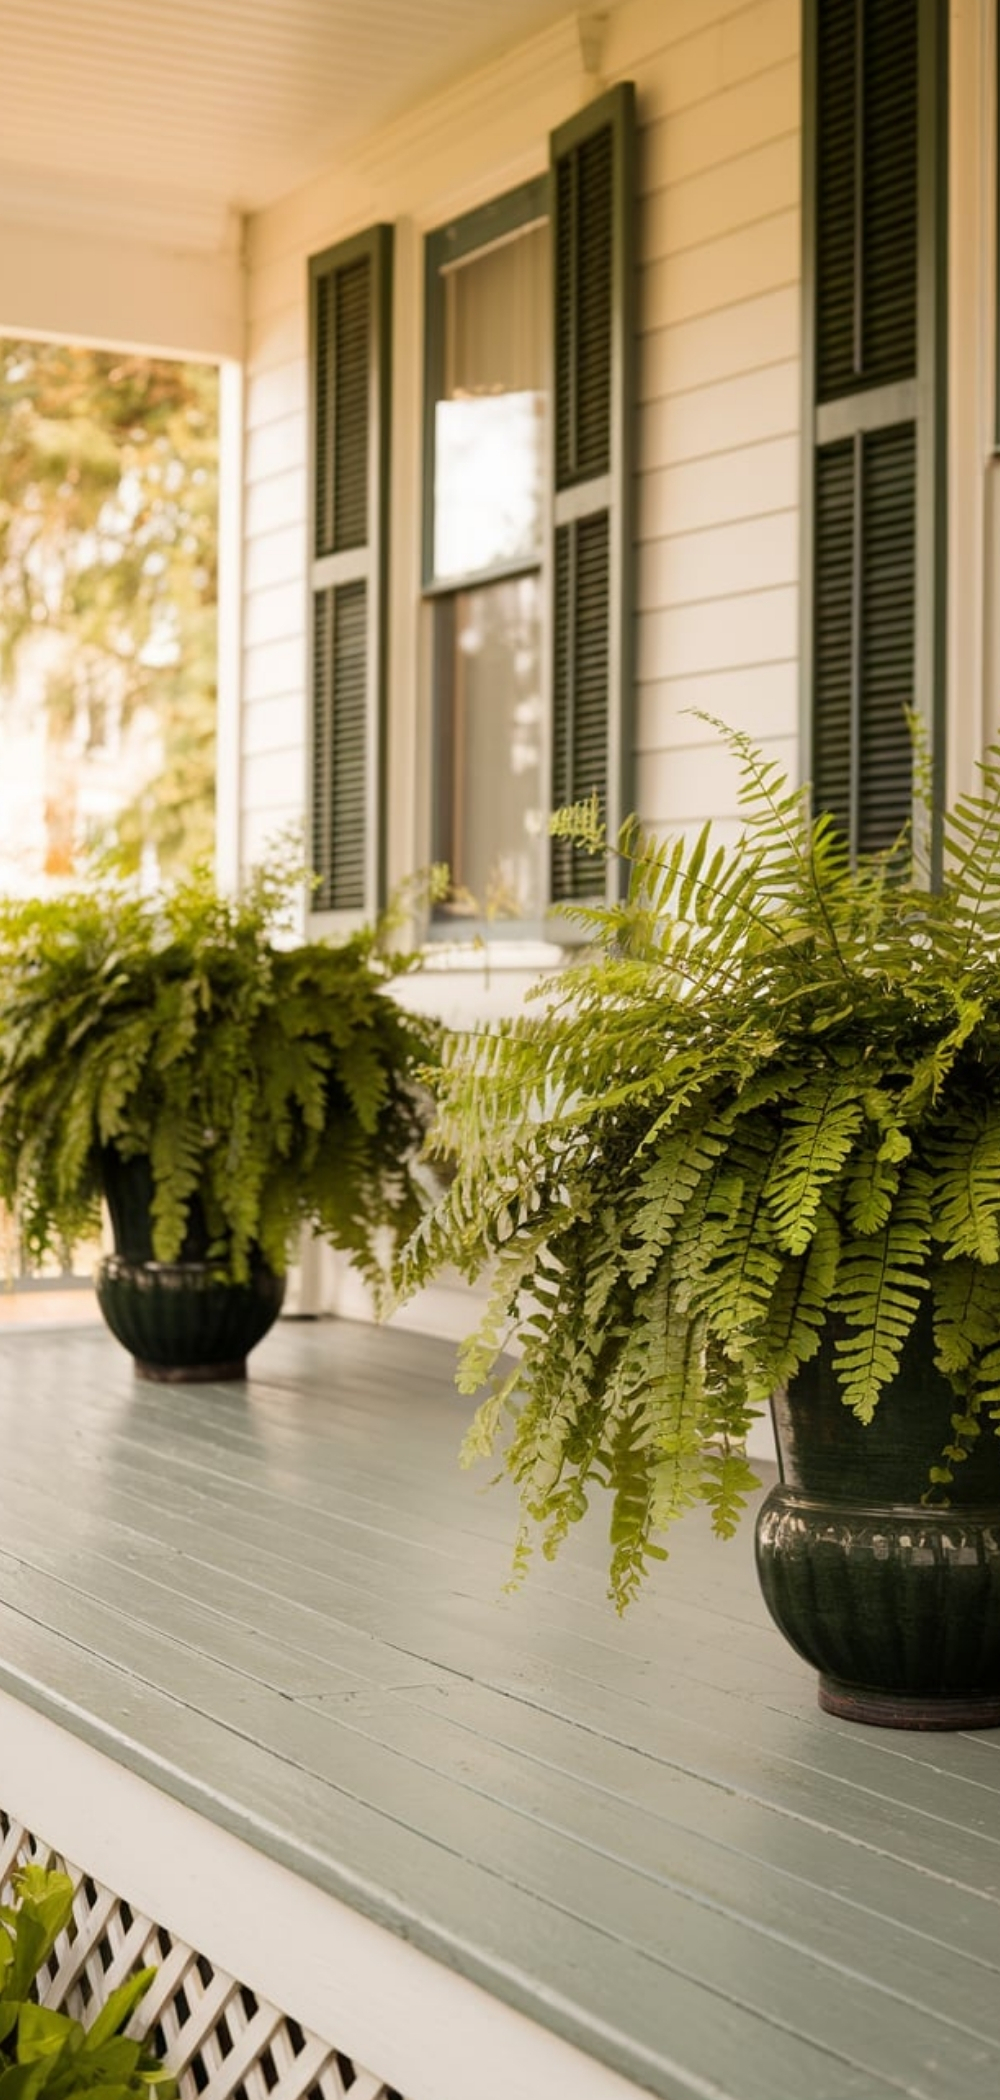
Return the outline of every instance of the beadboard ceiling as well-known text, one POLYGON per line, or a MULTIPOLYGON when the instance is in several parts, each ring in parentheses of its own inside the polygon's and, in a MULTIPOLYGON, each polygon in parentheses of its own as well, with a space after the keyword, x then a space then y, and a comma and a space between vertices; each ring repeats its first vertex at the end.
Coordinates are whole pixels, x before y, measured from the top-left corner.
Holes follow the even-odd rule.
POLYGON ((567 0, 85 0, 0 0, 0 198, 41 216, 75 194, 138 199, 173 193, 207 209, 256 210, 276 200, 335 161, 346 147, 461 75, 573 11, 567 0))

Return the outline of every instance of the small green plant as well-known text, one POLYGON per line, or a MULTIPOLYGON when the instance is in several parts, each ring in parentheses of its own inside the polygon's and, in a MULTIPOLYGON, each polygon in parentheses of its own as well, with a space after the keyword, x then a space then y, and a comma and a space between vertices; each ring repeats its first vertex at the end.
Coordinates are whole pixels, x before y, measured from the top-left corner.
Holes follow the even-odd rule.
POLYGON ((79 2020, 39 2004, 37 1977, 72 1916, 73 1884, 64 1873, 30 1864, 13 1875, 14 1902, 0 1906, 0 2100, 75 2100, 78 2095, 98 2093, 102 2100, 145 2100, 154 2088, 160 2100, 176 2100, 176 2083, 142 2040, 126 2037, 122 2032, 157 1972, 149 1967, 112 1992, 87 2029, 79 2020))
MULTIPOLYGON (((515 1559, 523 1565, 535 1525, 551 1555, 599 1486, 612 1491, 610 1590, 621 1608, 631 1599, 674 1518, 704 1501, 720 1534, 731 1532, 754 1480, 743 1450, 749 1421, 818 1349, 830 1311, 837 1315, 836 1368, 845 1405, 870 1421, 923 1302, 932 1304, 935 1359, 956 1396, 951 1437, 933 1477, 942 1492, 983 1427, 1000 1416, 1000 753, 985 761, 981 793, 961 798, 946 821, 946 881, 933 891, 911 841, 853 865, 844 839, 740 734, 727 735, 741 768, 745 832, 733 852, 714 846, 708 826, 695 841, 656 842, 631 821, 615 846, 629 872, 621 904, 570 908, 598 946, 543 988, 538 1011, 444 1045, 433 1153, 453 1166, 452 1183, 402 1255, 396 1281, 405 1292, 451 1262, 469 1278, 493 1270, 489 1310, 461 1356, 462 1390, 488 1390, 466 1444, 467 1459, 502 1446, 524 1513, 515 1559), (516 1338, 521 1360, 503 1357, 516 1338)), ((554 828, 590 851, 609 851, 594 806, 563 813, 554 828)))
POLYGON ((386 953, 378 928, 360 931, 336 945, 291 942, 284 930, 291 878, 272 865, 259 872, 239 900, 221 895, 202 873, 153 898, 111 878, 50 901, 0 901, 0 1198, 17 1211, 24 1242, 33 1255, 92 1234, 98 1226, 103 1152, 148 1159, 153 1182, 152 1237, 155 1259, 169 1263, 179 1256, 195 1201, 208 1225, 210 1257, 236 1282, 245 1280, 254 1248, 283 1273, 291 1232, 306 1222, 354 1255, 373 1279, 380 1273, 385 1243, 414 1226, 423 1200, 414 1161, 427 1121, 427 1098, 414 1075, 437 1048, 434 1025, 410 1014, 391 996, 391 981, 415 959, 386 953))

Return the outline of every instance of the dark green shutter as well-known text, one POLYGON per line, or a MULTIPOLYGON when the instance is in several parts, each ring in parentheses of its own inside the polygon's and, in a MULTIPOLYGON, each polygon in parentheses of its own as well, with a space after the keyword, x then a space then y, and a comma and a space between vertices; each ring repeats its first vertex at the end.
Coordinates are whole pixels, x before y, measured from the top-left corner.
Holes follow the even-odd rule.
POLYGON ((803 665, 808 684, 807 744, 815 807, 834 816, 856 852, 891 846, 912 810, 911 712, 922 720, 940 776, 944 649, 944 433, 946 122, 946 0, 805 0, 804 345, 806 389, 804 462, 803 665))
POLYGON ((316 880, 314 911, 374 911, 383 898, 382 790, 387 568, 386 494, 388 477, 392 228, 381 225, 311 260, 310 451, 312 477, 310 590, 312 599, 310 781, 311 864, 316 880))
MULTIPOLYGON (((552 804, 555 808, 597 793, 604 816, 614 831, 631 805, 630 768, 633 630, 631 606, 633 361, 635 332, 634 181, 634 88, 627 82, 611 90, 554 133, 551 141, 554 299, 554 459, 552 804)), ((595 892, 595 863, 554 842, 550 890, 554 903, 595 892)))

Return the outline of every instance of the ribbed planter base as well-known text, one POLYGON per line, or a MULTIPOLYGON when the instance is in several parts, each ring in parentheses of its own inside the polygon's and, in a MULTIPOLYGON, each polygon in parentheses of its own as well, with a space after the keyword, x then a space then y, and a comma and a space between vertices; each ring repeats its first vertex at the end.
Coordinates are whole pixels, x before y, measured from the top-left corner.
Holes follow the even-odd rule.
POLYGON ((158 1382, 204 1382, 245 1378, 247 1355, 269 1330, 281 1309, 286 1280, 258 1261, 247 1284, 238 1286, 220 1278, 218 1267, 202 1260, 167 1263, 130 1260, 115 1254, 101 1262, 96 1279, 97 1300, 110 1330, 135 1360, 137 1375, 158 1382))
POLYGON ((936 1367, 931 1307, 926 1297, 903 1350, 897 1375, 887 1384, 870 1423, 863 1423, 845 1406, 836 1375, 836 1343, 845 1328, 831 1317, 819 1353, 771 1403, 782 1479, 761 1505, 757 1526, 757 1565, 764 1598, 778 1627, 800 1655, 820 1673, 819 1705, 842 1718, 898 1729, 962 1729, 1000 1726, 1000 1441, 986 1422, 967 1460, 956 1463, 946 1496, 930 1488, 930 1473, 952 1435, 955 1395, 936 1367))
POLYGON ((1000 1692, 951 1697, 943 1695, 928 1698, 861 1690, 821 1675, 819 1682, 818 1702, 822 1710, 847 1720, 878 1726, 911 1730, 938 1731, 1000 1727, 1000 1692))
POLYGON ((175 1366, 166 1366, 144 1362, 138 1358, 134 1359, 135 1376, 151 1382, 170 1383, 244 1381, 247 1376, 247 1361, 245 1357, 229 1362, 175 1366))
POLYGON ((875 1725, 915 1729, 955 1729, 1000 1726, 1000 1509, 933 1509, 920 1505, 882 1506, 809 1495, 786 1483, 773 1489, 759 1511, 756 1559, 762 1590, 773 1619, 798 1653, 820 1671, 819 1705, 826 1711, 875 1725))

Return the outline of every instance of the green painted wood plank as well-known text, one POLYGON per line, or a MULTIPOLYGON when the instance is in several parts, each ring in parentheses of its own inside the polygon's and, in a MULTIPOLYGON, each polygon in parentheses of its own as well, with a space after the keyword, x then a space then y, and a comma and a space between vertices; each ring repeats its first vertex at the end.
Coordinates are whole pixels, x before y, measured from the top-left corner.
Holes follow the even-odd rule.
POLYGON ((495 1975, 512 1958, 530 2010, 669 2099, 701 2090, 718 2069, 725 2100, 877 2100, 894 2090, 932 2100, 993 2100, 1000 2070, 990 1968, 998 1964, 998 1742, 958 1738, 903 1748, 815 1715, 810 1680, 770 1630, 749 1571, 749 1534, 728 1551, 690 1527, 640 1609, 622 1627, 603 1604, 603 1545, 595 1527, 518 1599, 497 1603, 510 1537, 510 1498, 484 1497, 454 1463, 467 1406, 450 1394, 451 1347, 344 1325, 275 1330, 249 1388, 141 1388, 103 1335, 0 1337, 0 1419, 10 1511, 0 1546, 0 1666, 29 1698, 242 1834, 411 1935, 413 1907, 434 1900, 421 1926, 462 1973, 495 1975))
POLYGON ((825 1903, 817 1906, 815 1889, 799 1871, 780 1871, 760 1848, 755 1856, 723 1839, 718 1822, 718 1791, 696 1781, 684 1787, 683 1819, 653 1787, 645 1804, 636 1800, 639 1759, 629 1755, 614 1765, 598 1755, 587 1779, 568 1768, 576 1738, 560 1768, 512 1749, 509 1742, 454 1724, 451 1692, 433 1689, 407 1691, 404 1697, 325 1695, 309 1702, 317 1711, 434 1771, 458 1776, 463 1786, 509 1806, 605 1856, 736 1917, 777 1940, 789 1942, 846 1971, 995 2043, 1000 2042, 1000 1997, 985 1999, 986 1971, 1000 1970, 1000 1933, 982 1935, 971 1957, 946 1948, 921 1930, 918 1877, 904 1869, 886 1885, 885 1864, 869 1886, 879 1911, 864 1907, 857 1883, 846 1894, 825 1878, 825 1903), (705 1829, 697 1832, 699 1806, 705 1829))
POLYGON ((568 1935, 565 1913, 501 1882, 276 1757, 95 1658, 49 1630, 0 1604, 0 1686, 280 1861, 514 2005, 665 2100, 838 2100, 889 2100, 907 2085, 858 2073, 842 2056, 815 2050, 717 1995, 680 1979, 606 1933, 579 1925, 568 1935))
POLYGON ((919 1868, 859 1846, 839 1829, 813 1825, 656 1760, 515 1697, 474 1684, 453 1682, 432 1692, 402 1691, 401 1700, 431 1713, 442 1713, 455 1725, 504 1750, 540 1762, 552 1772, 559 1791, 565 1778, 582 1780, 665 1821, 672 1835, 703 1837, 728 1850, 755 1872, 768 1869, 805 1885, 807 1909, 826 1927, 825 1905, 847 1903, 879 1923, 902 1924, 925 1943, 932 1967, 938 1952, 957 1954, 972 1973, 1000 1965, 1000 1932, 994 1900, 975 1891, 948 1890, 943 1897, 919 1868))
MULTIPOLYGON (((601 1848, 600 1872, 595 1873, 591 1840, 582 1845, 532 1814, 512 1814, 484 1796, 473 1802, 463 1766, 439 1772, 431 1762, 421 1767, 350 1725, 333 1725, 286 1698, 246 1689, 247 1680, 80 1597, 78 1593, 0 1556, 0 1596, 58 1633, 233 1731, 383 1815, 565 1911, 575 1920, 605 1931, 707 1988, 721 1989, 737 2003, 834 2054, 853 2001, 850 2060, 866 2071, 903 2078, 907 2091, 928 2092, 928 2069, 938 2065, 936 2094, 942 2100, 966 2100, 981 2075, 1000 2066, 1000 2055, 990 2038, 954 2030, 942 2055, 938 2026, 911 2001, 903 2039, 890 2028, 874 1993, 857 1996, 858 1972, 846 1977, 814 1961, 785 1936, 776 1943, 726 1915, 704 1909, 662 1882, 650 1887, 650 1860, 656 1855, 649 1830, 633 1840, 632 1873, 601 1848)), ((404 1713, 399 1717, 404 1738, 417 1724, 404 1713)))
MULTIPOLYGON (((300 1586, 307 1567, 322 1576, 322 1596, 328 1608, 349 1613, 355 1626, 362 1625, 367 1635, 388 1640, 394 1647, 416 1656, 418 1662, 471 1671, 475 1666, 467 1644, 457 1646, 448 1636, 457 1618, 470 1625, 469 1609, 463 1598, 434 1599, 434 1644, 426 1611, 415 1626, 412 1611, 402 1617, 394 1608, 389 1619, 380 1605, 373 1606, 349 1584, 332 1591, 326 1570, 337 1558, 325 1541, 299 1541, 299 1559, 292 1561, 290 1541, 283 1526, 268 1528, 227 1507, 222 1513, 214 1507, 211 1545, 200 1538, 207 1527, 194 1518, 201 1553, 217 1556, 221 1540, 228 1539, 239 1562, 246 1552, 262 1563, 262 1538, 273 1536, 285 1550, 286 1574, 293 1569, 295 1584, 300 1586)), ((586 1677, 589 1686, 620 1692, 628 1683, 634 1691, 636 1674, 629 1658, 621 1656, 609 1646, 572 1633, 555 1639, 535 1619, 512 1635, 513 1613, 504 1621, 491 1617, 491 1643, 496 1653, 516 1652, 551 1660, 560 1668, 586 1677)), ((812 1735, 818 1751, 802 1740, 793 1743, 772 1725, 774 1717, 755 1712, 752 1723, 755 1744, 782 1757, 801 1758, 808 1772, 819 1757, 819 1770, 835 1779, 845 1776, 836 1769, 835 1745, 842 1741, 848 1765, 857 1766, 857 1753, 845 1739, 818 1729, 812 1735)), ((697 1707, 698 1737, 679 1742, 676 1732, 671 1736, 672 1756, 685 1758, 699 1770, 715 1752, 706 1750, 700 1736, 709 1722, 726 1738, 733 1733, 734 1717, 728 1694, 714 1703, 702 1692, 697 1707)), ((653 1683, 645 1672, 641 1684, 642 1694, 674 1708, 678 1702, 678 1685, 669 1673, 658 1672, 653 1683)), ((155 1511, 139 1500, 142 1523, 161 1523, 164 1537, 178 1537, 178 1523, 171 1509, 155 1511)), ((989 1832, 987 1815, 973 1796, 971 1808, 962 1811, 967 1826, 989 1832)), ((939 1789, 935 1800, 943 1821, 960 1812, 952 1801, 946 1810, 939 1789)), ((868 1829, 871 1821, 869 1803, 861 1803, 861 1828, 868 1829)), ((280 1580, 280 1571, 265 1561, 263 1565, 273 1581, 280 1580)), ((898 1764, 897 1793, 909 1767, 898 1764)), ((104 1477, 104 1506, 115 1509, 104 1477)), ((859 1819, 858 1803, 850 1804, 855 1827, 859 1819)), ((825 1803, 822 1813, 827 1817, 835 1812, 825 1803)), ((183 1509, 191 1506, 187 1495, 181 1497, 183 1509)), ((194 1506, 202 1518, 203 1506, 197 1499, 194 1506)), ((726 1783, 734 1783, 732 1772, 727 1770, 726 1783)), ((620 1721, 622 1708, 616 1703, 616 1718, 620 1721)), ((799 1801, 800 1785, 794 1790, 794 1801, 799 1801)), ((879 1788, 889 1783, 879 1775, 879 1788)), ((951 1794, 961 1793, 961 1782, 951 1794)), ((932 1844, 928 1856, 936 1857, 932 1844)))
MULTIPOLYGON (((250 1606, 241 1622, 219 1610, 216 1592, 207 1597, 203 1571, 192 1570, 187 1594, 178 1583, 178 1556, 161 1548, 158 1564, 148 1546, 134 1551, 132 1565, 73 1545, 73 1537, 84 1538, 85 1530, 69 1516, 62 1523, 58 1547, 45 1532, 40 1506, 32 1518, 30 1491, 21 1489, 16 1516, 4 1525, 5 1551, 0 1552, 0 1593, 17 1606, 15 1590, 32 1595, 31 1573, 60 1581, 79 1599, 105 1607, 142 1630, 165 1635, 211 1661, 285 1694, 306 1697, 310 1692, 399 1688, 448 1682, 447 1674, 424 1664, 411 1663, 386 1645, 310 1616, 320 1631, 310 1648, 307 1623, 302 1644, 276 1633, 276 1612, 268 1598, 266 1615, 250 1606)), ((301 1612, 292 1633, 302 1632, 301 1612)))

